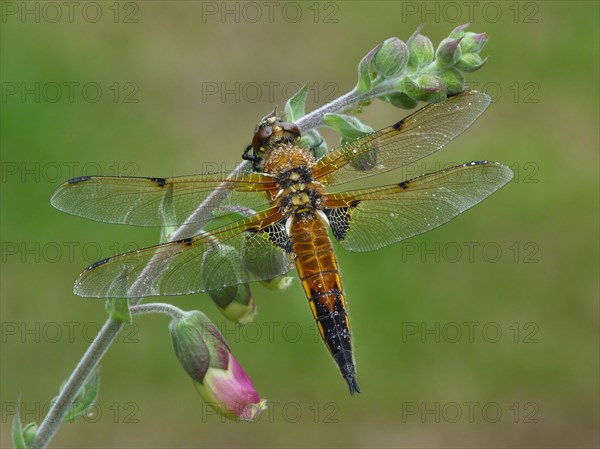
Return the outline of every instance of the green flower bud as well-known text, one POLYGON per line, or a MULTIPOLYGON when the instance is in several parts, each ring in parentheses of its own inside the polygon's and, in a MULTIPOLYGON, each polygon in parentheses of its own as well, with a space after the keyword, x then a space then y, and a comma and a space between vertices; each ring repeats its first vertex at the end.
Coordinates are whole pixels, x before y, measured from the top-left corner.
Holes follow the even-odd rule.
POLYGON ((289 288, 293 280, 293 277, 285 275, 281 275, 267 281, 262 281, 261 283, 265 288, 276 291, 280 291, 289 288))
MULTIPOLYGON (((371 170, 377 163, 379 152, 379 147, 375 146, 362 154, 355 157, 350 161, 349 165, 356 169, 356 170, 363 171, 371 170)), ((341 144, 344 145, 352 141, 341 138, 341 144)))
POLYGON ((466 23, 458 26, 454 29, 453 30, 449 35, 450 38, 460 38, 464 36, 465 34, 464 30, 471 25, 470 23, 466 23))
POLYGON ((456 62, 462 55, 462 51, 459 44, 463 38, 445 38, 440 44, 436 52, 436 60, 440 66, 450 66, 456 63, 456 62))
POLYGON ((420 34, 417 34, 410 40, 408 45, 409 51, 409 57, 408 68, 414 72, 418 71, 433 62, 435 53, 434 47, 430 39, 420 34))
POLYGON ((386 40, 376 53, 373 60, 373 66, 376 72, 385 78, 392 78, 401 74, 405 69, 408 63, 408 47, 404 42, 397 38, 393 37, 386 40))
POLYGON ((434 102, 438 102, 444 100, 446 97, 446 86, 439 77, 429 74, 425 74, 420 76, 414 81, 407 77, 396 84, 396 88, 415 101, 434 102))
MULTIPOLYGON (((324 123, 338 132, 341 136, 341 144, 343 145, 372 132, 373 128, 363 123, 356 117, 342 114, 329 113, 324 115, 324 123)), ((365 171, 374 167, 377 161, 378 155, 378 148, 373 148, 365 153, 353 158, 350 162, 351 166, 358 170, 365 171)))
POLYGON ((303 147, 310 148, 314 156, 317 160, 328 152, 327 144, 320 134, 315 129, 311 129, 304 133, 301 138, 300 143, 303 147))
POLYGON ((439 102, 447 98, 446 91, 446 87, 442 80, 438 77, 430 74, 425 74, 416 79, 417 89, 414 94, 407 92, 411 97, 413 97, 425 102, 439 102))
POLYGON ((462 92, 464 89, 464 76, 460 71, 453 68, 449 68, 438 74, 438 76, 446 87, 446 95, 453 95, 462 92))
MULTIPOLYGON (((247 272, 241 265, 240 261, 242 258, 237 249, 225 244, 219 243, 215 240, 214 247, 206 252, 203 257, 201 276, 202 281, 211 298, 222 311, 234 301, 237 300, 242 304, 249 304, 246 298, 248 292, 241 286, 250 280, 247 272)), ((254 308, 250 306, 248 311, 240 316, 238 315, 239 311, 232 314, 230 319, 237 321, 252 313, 254 308)))
POLYGON ((469 53, 463 55, 461 59, 458 60, 455 66, 458 69, 464 72, 473 72, 479 69, 487 62, 488 58, 482 59, 478 54, 474 53, 469 53))
POLYGON ((418 91, 418 87, 415 81, 414 81, 409 77, 407 76, 398 81, 394 86, 398 92, 405 93, 414 98, 414 94, 418 91))
POLYGON ((210 367, 223 369, 227 368, 229 361, 229 348, 225 340, 211 321, 205 315, 198 311, 187 312, 184 318, 174 319, 169 326, 173 345, 177 357, 186 371, 195 382, 202 383, 210 367))
POLYGON ((418 101, 412 98, 403 92, 399 92, 381 97, 382 100, 387 102, 391 104, 396 107, 404 109, 412 109, 416 107, 418 103, 418 101))
POLYGON ((460 45, 463 55, 467 53, 479 53, 487 42, 488 38, 486 33, 478 33, 468 32, 464 34, 464 37, 460 43, 460 45))
POLYGON ((232 286, 223 288, 223 289, 209 291, 208 294, 224 316, 230 320, 242 324, 246 324, 252 321, 256 313, 256 305, 252 296, 249 284, 239 284, 232 286))
MULTIPOLYGON (((243 263, 247 270, 255 276, 255 279, 268 281, 261 281, 262 284, 275 288, 281 278, 286 278, 286 274, 278 275, 276 273, 283 273, 291 269, 289 257, 282 251, 273 245, 269 244, 256 244, 258 239, 263 239, 269 243, 269 237, 267 233, 258 233, 253 235, 248 235, 243 250, 244 254, 243 263)), ((282 284, 280 288, 285 288, 282 284)))

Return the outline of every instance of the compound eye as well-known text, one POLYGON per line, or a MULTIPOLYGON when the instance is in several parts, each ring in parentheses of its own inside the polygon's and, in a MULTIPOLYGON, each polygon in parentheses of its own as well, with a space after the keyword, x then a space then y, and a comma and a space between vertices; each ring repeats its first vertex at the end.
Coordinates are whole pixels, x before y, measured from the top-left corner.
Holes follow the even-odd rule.
POLYGON ((265 126, 260 127, 254 135, 252 145, 255 151, 257 151, 261 148, 264 141, 269 138, 272 134, 272 126, 265 125, 265 126))
POLYGON ((301 135, 301 132, 299 128, 295 123, 289 122, 283 122, 282 125, 283 128, 286 132, 299 136, 301 135))

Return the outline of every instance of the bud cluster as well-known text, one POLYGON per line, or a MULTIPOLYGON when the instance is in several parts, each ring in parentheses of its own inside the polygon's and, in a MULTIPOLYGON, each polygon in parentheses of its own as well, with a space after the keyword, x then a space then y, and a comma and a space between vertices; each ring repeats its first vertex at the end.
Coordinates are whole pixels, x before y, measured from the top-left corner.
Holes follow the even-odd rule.
MULTIPOLYGON (((323 124, 337 131, 341 137, 341 145, 372 132, 372 128, 360 122, 354 115, 376 98, 403 109, 411 109, 417 106, 419 101, 430 102, 441 102, 449 96, 464 91, 465 83, 464 73, 476 71, 486 63, 487 58, 482 59, 479 54, 487 41, 487 34, 464 31, 470 24, 464 24, 455 28, 435 49, 430 39, 420 33, 421 27, 405 42, 395 37, 389 38, 371 50, 358 64, 358 83, 350 94, 356 99, 352 108, 345 110, 346 114, 330 113, 323 114, 323 124)), ((285 109, 288 121, 295 121, 305 115, 304 107, 306 92, 306 86, 287 102, 285 109)), ((315 157, 321 156, 326 149, 323 139, 315 129, 311 129, 302 142, 315 151, 315 157)), ((376 164, 377 157, 376 153, 364 155, 361 160, 353 162, 358 170, 369 170, 376 164)))
POLYGON ((373 86, 392 80, 397 91, 381 98, 399 107, 415 107, 418 101, 435 102, 443 101, 447 96, 459 93, 464 89, 464 72, 474 72, 483 66, 488 59, 483 59, 478 55, 487 41, 487 35, 483 33, 464 32, 469 24, 457 26, 435 49, 430 39, 420 33, 420 28, 411 36, 406 44, 397 38, 391 38, 385 41, 373 56, 371 75, 373 86))

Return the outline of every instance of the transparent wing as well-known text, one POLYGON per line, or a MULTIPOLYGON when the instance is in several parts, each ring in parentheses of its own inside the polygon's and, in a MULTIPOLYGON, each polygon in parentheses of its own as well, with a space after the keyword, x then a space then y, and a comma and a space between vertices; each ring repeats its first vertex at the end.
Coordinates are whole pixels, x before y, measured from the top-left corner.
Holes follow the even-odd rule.
POLYGON ((430 174, 425 175, 394 185, 358 191, 327 195, 322 201, 335 237, 349 251, 371 251, 425 232, 440 226, 483 200, 506 184, 514 175, 509 168, 494 162, 481 161, 468 163, 430 174))
MULTIPOLYGON (((267 175, 247 172, 237 174, 228 180, 228 174, 215 174, 162 178, 122 177, 85 177, 75 178, 62 184, 54 193, 50 203, 57 209, 75 215, 102 222, 143 226, 176 226, 182 224, 198 206, 214 192, 224 193, 226 198, 223 202, 224 208, 216 211, 219 216, 233 214, 231 206, 239 206, 256 211, 264 210, 268 204, 268 198, 265 192, 276 187, 274 179, 267 175)), ((196 221, 199 225, 214 218, 215 214, 196 221)))
POLYGON ((292 266, 290 259, 281 248, 274 246, 273 239, 264 229, 275 229, 274 225, 282 218, 278 211, 274 208, 204 234, 114 256, 93 264, 81 273, 74 285, 74 294, 86 297, 131 297, 192 294, 254 281, 271 279, 290 270, 292 266))
POLYGON ((410 164, 439 150, 469 127, 485 110, 492 101, 487 94, 475 91, 467 91, 460 94, 450 97, 445 102, 429 104, 397 123, 351 142, 334 150, 318 160, 313 170, 315 178, 324 184, 335 185, 378 174, 410 164))

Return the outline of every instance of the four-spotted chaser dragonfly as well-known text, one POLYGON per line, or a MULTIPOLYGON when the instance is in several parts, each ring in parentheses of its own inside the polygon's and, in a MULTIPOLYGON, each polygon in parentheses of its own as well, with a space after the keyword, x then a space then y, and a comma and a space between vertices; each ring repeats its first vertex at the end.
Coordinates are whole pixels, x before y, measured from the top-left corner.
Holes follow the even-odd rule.
POLYGON ((81 273, 74 285, 75 294, 85 297, 132 297, 132 287, 137 287, 135 296, 181 295, 208 291, 254 281, 273 279, 295 266, 321 336, 349 386, 350 393, 358 392, 346 300, 328 227, 341 246, 350 251, 371 251, 436 228, 478 203, 506 184, 512 177, 512 171, 499 163, 485 161, 471 162, 382 187, 327 193, 327 188, 406 166, 439 150, 470 126, 490 104, 491 98, 484 93, 465 91, 442 102, 428 105, 395 124, 341 146, 316 161, 310 150, 299 145, 300 131, 296 125, 272 116, 263 119, 243 157, 252 161, 253 170, 231 174, 212 174, 164 178, 120 177, 79 177, 66 182, 57 189, 50 202, 60 210, 97 221, 142 226, 175 226, 183 224, 199 205, 217 190, 227 194, 223 203, 209 216, 194 224, 203 229, 196 234, 158 245, 114 256, 93 264, 81 273), (229 221, 210 230, 210 222, 216 218, 229 221), (359 161, 366 156, 375 162, 366 167, 359 161), (232 263, 243 266, 243 270, 231 270, 232 263), (221 257, 226 247, 227 258, 221 257))

